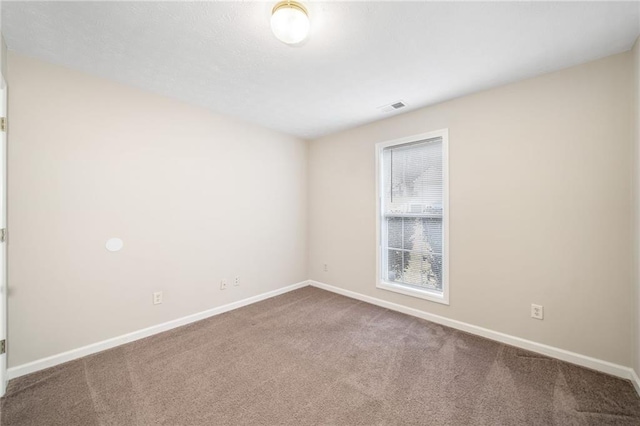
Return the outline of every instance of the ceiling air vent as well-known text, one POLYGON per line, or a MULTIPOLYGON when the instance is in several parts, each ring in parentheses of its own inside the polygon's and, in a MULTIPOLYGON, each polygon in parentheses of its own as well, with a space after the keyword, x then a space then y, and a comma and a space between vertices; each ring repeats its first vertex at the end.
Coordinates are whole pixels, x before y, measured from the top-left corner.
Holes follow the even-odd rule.
POLYGON ((398 110, 403 108, 407 106, 406 105, 403 101, 397 101, 397 102, 379 107, 377 108, 382 112, 390 112, 398 110))

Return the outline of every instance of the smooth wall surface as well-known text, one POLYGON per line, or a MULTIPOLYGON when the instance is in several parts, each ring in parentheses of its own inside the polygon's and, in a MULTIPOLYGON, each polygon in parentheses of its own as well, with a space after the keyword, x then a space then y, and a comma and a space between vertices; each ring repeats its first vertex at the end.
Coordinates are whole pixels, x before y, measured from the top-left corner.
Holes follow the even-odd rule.
POLYGON ((10 79, 9 218, 11 233, 9 244, 9 366, 14 366, 306 280, 307 141, 229 119, 192 106, 84 74, 10 53, 8 74, 10 79), (104 242, 111 237, 123 238, 124 249, 116 253, 107 252, 104 242), (152 305, 152 292, 163 291, 164 303, 152 305), (228 289, 220 291, 220 279, 229 280, 228 289), (235 276, 240 276, 240 287, 231 284, 235 276))
POLYGON ((311 142, 309 154, 309 263, 310 279, 534 341, 630 367, 632 347, 630 339, 634 322, 630 238, 632 231, 632 90, 632 58, 629 52, 419 110, 311 142), (375 288, 375 143, 445 128, 449 128, 450 188, 450 307, 375 288), (545 320, 530 319, 530 304, 544 305, 545 320))

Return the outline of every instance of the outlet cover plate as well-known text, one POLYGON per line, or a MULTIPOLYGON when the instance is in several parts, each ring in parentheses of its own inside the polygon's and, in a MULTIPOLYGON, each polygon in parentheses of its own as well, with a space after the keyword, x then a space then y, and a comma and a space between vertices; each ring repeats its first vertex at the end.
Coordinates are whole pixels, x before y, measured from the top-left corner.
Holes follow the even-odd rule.
POLYGON ((531 304, 531 316, 532 318, 542 320, 544 317, 544 310, 543 306, 535 304, 531 304))

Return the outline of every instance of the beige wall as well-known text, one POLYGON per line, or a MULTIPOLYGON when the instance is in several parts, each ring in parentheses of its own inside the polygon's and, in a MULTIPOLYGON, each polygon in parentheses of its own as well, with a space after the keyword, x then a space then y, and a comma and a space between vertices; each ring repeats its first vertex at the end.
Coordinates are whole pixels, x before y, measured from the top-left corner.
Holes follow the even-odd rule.
POLYGON ((633 252, 634 256, 635 320, 632 339, 633 344, 633 367, 638 375, 640 372, 640 152, 640 39, 638 37, 631 52, 633 64, 633 103, 632 108, 633 114, 634 136, 634 176, 633 180, 634 184, 634 248, 633 252))
POLYGON ((307 142, 295 138, 226 118, 201 109, 98 78, 10 53, 8 70, 10 79, 9 220, 11 231, 9 246, 9 366, 14 366, 306 280, 306 210, 307 142), (111 236, 123 238, 126 247, 116 254, 105 251, 104 242, 111 236), (219 290, 219 280, 240 275, 242 286, 219 290), (151 303, 153 291, 164 291, 164 304, 155 306, 151 303))
POLYGON ((6 44, 2 35, 0 33, 0 71, 5 78, 7 80, 8 80, 8 76, 7 65, 8 62, 7 57, 7 49, 6 44))
POLYGON ((631 365, 631 336, 633 324, 631 232, 632 184, 631 54, 626 53, 437 105, 313 141, 309 153, 309 274, 311 279, 461 321, 627 366, 631 365), (450 170, 450 307, 375 288, 375 230, 374 147, 375 143, 444 128, 449 128, 450 170), (530 318, 530 303, 545 305, 545 319, 541 321, 530 318), (321 267, 328 263, 328 273, 321 267))

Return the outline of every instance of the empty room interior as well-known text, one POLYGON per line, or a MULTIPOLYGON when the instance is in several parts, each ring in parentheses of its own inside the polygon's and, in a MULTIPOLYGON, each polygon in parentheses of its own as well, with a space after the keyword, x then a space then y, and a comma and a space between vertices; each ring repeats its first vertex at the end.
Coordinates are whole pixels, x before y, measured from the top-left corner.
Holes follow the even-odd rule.
POLYGON ((640 1, 473 2, 272 0, 268 1, 0 1, 0 425, 640 425, 640 1))

